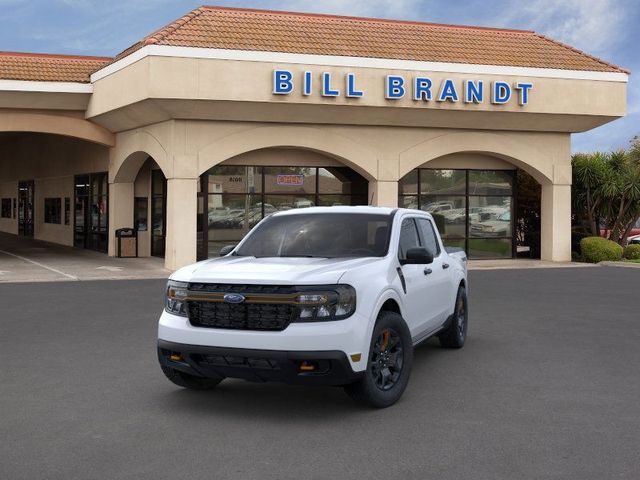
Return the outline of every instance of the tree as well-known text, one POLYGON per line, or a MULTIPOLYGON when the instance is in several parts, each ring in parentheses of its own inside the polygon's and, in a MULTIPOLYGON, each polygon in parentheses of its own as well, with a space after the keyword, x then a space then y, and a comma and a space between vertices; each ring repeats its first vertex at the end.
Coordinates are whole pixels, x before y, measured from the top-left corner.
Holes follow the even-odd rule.
POLYGON ((600 219, 608 229, 608 238, 624 246, 631 230, 640 217, 640 142, 636 137, 632 142, 630 149, 605 153, 575 154, 572 159, 573 169, 573 202, 574 214, 582 229, 594 236, 600 236, 600 219))

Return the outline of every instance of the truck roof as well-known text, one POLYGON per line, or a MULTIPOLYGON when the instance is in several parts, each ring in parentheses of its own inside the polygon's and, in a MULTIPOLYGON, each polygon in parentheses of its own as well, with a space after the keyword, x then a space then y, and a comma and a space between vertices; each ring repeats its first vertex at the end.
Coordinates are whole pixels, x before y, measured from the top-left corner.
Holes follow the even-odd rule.
POLYGON ((385 214, 390 215, 393 211, 398 209, 386 207, 362 206, 329 206, 325 207, 318 207, 296 208, 277 212, 272 215, 276 216, 291 215, 310 213, 316 214, 327 213, 351 213, 374 214, 385 214))

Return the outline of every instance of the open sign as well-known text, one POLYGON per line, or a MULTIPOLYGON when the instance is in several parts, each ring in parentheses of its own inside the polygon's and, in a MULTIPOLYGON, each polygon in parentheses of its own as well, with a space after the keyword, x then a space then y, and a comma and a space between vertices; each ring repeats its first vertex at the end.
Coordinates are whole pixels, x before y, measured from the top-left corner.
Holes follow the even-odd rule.
POLYGON ((303 186, 304 180, 304 176, 300 174, 284 174, 280 175, 277 175, 277 180, 276 178, 277 185, 282 186, 303 186))

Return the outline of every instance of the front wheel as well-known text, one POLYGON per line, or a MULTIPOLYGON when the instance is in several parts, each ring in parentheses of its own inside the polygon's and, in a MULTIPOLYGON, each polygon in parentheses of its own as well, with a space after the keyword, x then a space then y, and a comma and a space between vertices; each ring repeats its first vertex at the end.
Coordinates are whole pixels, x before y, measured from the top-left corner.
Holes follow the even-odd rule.
POLYGON ((344 387, 347 394, 357 401, 376 408, 384 408, 392 405, 400 399, 408 383, 413 359, 413 349, 410 332, 406 324, 398 313, 382 311, 379 315, 373 331, 369 352, 369 356, 366 370, 362 379, 344 387))

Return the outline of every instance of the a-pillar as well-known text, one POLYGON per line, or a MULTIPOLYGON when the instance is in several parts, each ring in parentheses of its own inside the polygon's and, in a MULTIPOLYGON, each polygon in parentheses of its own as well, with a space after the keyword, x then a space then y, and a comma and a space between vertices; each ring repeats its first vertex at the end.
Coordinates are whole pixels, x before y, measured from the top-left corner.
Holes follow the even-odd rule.
POLYGON ((398 181, 371 181, 369 184, 369 199, 372 205, 377 206, 390 207, 394 208, 398 206, 398 181))
POLYGON ((197 191, 199 179, 195 178, 169 178, 167 182, 167 205, 166 210, 167 216, 165 262, 165 269, 175 270, 181 267, 195 262, 197 255, 197 191))
POLYGON ((117 254, 115 231, 120 228, 133 228, 134 208, 134 182, 118 182, 109 184, 109 231, 108 256, 116 256, 117 254))
POLYGON ((541 194, 541 260, 557 262, 567 262, 571 261, 571 185, 563 184, 543 184, 541 194))

